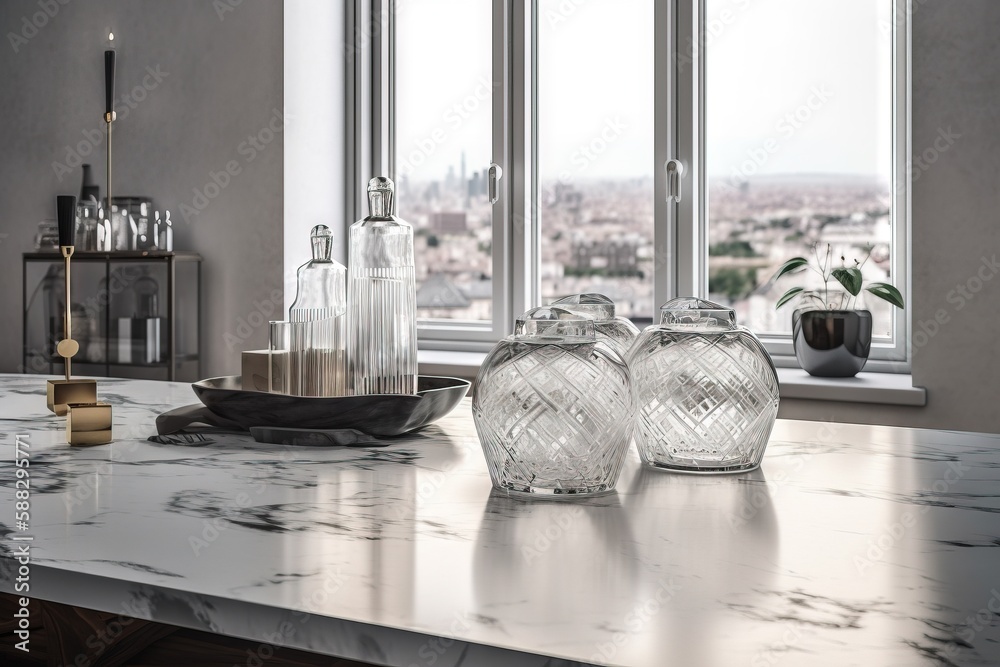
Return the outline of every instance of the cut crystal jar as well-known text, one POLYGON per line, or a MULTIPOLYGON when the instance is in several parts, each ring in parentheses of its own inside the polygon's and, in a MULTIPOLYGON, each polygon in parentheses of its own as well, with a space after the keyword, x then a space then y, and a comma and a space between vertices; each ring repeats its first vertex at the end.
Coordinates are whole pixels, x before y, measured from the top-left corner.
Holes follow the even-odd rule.
POLYGON ((630 441, 633 406, 629 372, 623 358, 606 342, 596 337, 593 320, 557 307, 541 307, 527 312, 518 320, 514 334, 499 342, 483 363, 473 392, 473 416, 494 486, 515 495, 530 494, 553 497, 599 494, 614 490, 630 441))
POLYGON ((595 323, 595 332, 598 338, 608 341, 621 355, 625 355, 639 333, 638 329, 629 319, 616 316, 616 310, 614 302, 608 297, 602 294, 592 293, 569 295, 554 301, 551 305, 594 319, 595 323))
POLYGON ((690 297, 675 299, 662 306, 660 324, 645 328, 629 352, 628 359, 637 401, 635 439, 643 462, 653 467, 700 473, 742 472, 759 467, 778 411, 779 397, 777 374, 770 357, 754 334, 744 327, 737 326, 734 311, 718 304, 690 297))
POLYGON ((418 369, 417 362, 416 297, 412 226, 395 216, 394 186, 390 179, 376 176, 368 184, 370 215, 350 227, 350 255, 348 267, 349 341, 348 359, 352 369, 352 388, 354 394, 413 394, 417 392, 418 369))

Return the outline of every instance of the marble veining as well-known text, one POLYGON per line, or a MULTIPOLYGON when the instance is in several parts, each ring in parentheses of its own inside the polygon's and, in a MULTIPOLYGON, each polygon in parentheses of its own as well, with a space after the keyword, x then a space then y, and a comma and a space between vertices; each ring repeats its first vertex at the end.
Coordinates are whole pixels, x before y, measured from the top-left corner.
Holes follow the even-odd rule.
POLYGON ((141 381, 101 381, 102 398, 115 405, 115 442, 109 446, 73 449, 64 444, 64 421, 45 410, 44 377, 0 375, 0 590, 13 591, 13 533, 33 535, 31 593, 37 597, 386 665, 706 665, 1000 665, 1000 436, 813 422, 778 421, 760 471, 721 477, 687 476, 644 469, 632 450, 615 494, 581 502, 523 502, 492 491, 467 401, 441 422, 377 448, 301 448, 256 443, 245 433, 218 431, 155 438, 154 420, 159 412, 195 402, 190 385, 141 381), (31 442, 31 526, 26 532, 14 531, 13 444, 16 433, 31 442))

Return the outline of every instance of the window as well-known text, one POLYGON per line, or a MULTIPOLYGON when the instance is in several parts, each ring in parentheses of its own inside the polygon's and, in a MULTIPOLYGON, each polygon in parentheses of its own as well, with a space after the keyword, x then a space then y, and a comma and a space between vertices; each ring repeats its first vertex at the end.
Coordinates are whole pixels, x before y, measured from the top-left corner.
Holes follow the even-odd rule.
POLYGON ((492 13, 490 0, 410 0, 400 6, 395 25, 395 179, 398 195, 398 214, 414 226, 419 315, 428 320, 491 321, 493 306, 492 274, 493 214, 488 192, 489 170, 492 160, 492 117, 493 95, 492 62, 492 13))
POLYGON ((654 181, 656 177, 651 137, 654 117, 653 0, 623 0, 574 4, 559 0, 537 0, 536 143, 538 186, 536 205, 539 240, 538 274, 543 303, 572 293, 601 292, 615 301, 619 314, 649 324, 654 313, 653 276, 656 255, 654 247, 654 181))
MULTIPOLYGON (((509 331, 518 312, 568 293, 600 290, 641 326, 654 320, 658 304, 676 295, 697 294, 732 305, 781 363, 791 363, 790 308, 773 309, 783 286, 768 280, 784 259, 830 245, 835 260, 864 259, 869 240, 876 243, 864 268, 866 279, 891 281, 906 295, 908 111, 906 0, 681 0, 672 3, 637 0, 357 0, 357 15, 373 22, 365 66, 355 67, 355 90, 371 97, 370 123, 363 102, 353 127, 371 128, 371 168, 389 172, 398 184, 399 213, 416 227, 422 347, 481 350, 509 331)), ((869 298, 877 327, 871 359, 906 363, 907 316, 869 298)))
MULTIPOLYGON (((830 256, 835 265, 861 263, 866 280, 895 281, 901 273, 905 244, 892 232, 900 227, 900 206, 894 201, 893 20, 893 0, 816 0, 806 3, 793 0, 707 0, 705 7, 705 111, 704 122, 708 263, 708 295, 713 299, 734 306, 740 320, 771 343, 772 352, 791 334, 791 305, 775 311, 774 304, 792 281, 768 282, 780 263, 792 256, 830 256)), ((889 304, 861 293, 861 303, 873 313, 876 348, 884 359, 898 357, 896 312, 889 304)), ((819 288, 823 281, 810 271, 799 278, 819 288)), ((837 307, 840 297, 829 299, 837 307)))

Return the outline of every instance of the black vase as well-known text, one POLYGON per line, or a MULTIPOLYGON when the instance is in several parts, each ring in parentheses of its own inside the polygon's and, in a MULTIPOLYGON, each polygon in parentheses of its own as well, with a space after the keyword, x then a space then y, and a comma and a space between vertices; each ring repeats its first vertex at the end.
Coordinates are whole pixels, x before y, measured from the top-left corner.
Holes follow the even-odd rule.
POLYGON ((872 333, 872 314, 866 310, 799 310, 793 314, 793 330, 795 355, 801 367, 811 375, 821 377, 853 377, 865 366, 870 352, 872 333))

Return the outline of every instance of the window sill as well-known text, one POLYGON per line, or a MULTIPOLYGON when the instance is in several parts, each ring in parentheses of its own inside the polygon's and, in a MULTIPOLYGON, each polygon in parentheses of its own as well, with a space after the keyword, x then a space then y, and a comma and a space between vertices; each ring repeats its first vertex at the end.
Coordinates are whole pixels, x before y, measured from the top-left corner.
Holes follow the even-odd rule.
MULTIPOLYGON (((905 406, 926 406, 926 389, 913 386, 911 374, 873 373, 862 372, 853 378, 819 378, 808 375, 805 371, 795 368, 777 368, 781 397, 788 399, 817 400, 905 406)), ((486 353, 433 350, 420 350, 418 356, 421 374, 451 376, 474 379, 485 357, 486 353)))
POLYGON ((907 406, 926 406, 926 389, 913 386, 911 374, 905 374, 862 372, 853 378, 820 378, 811 376, 803 370, 796 368, 777 368, 781 398, 793 399, 819 400, 907 406))

